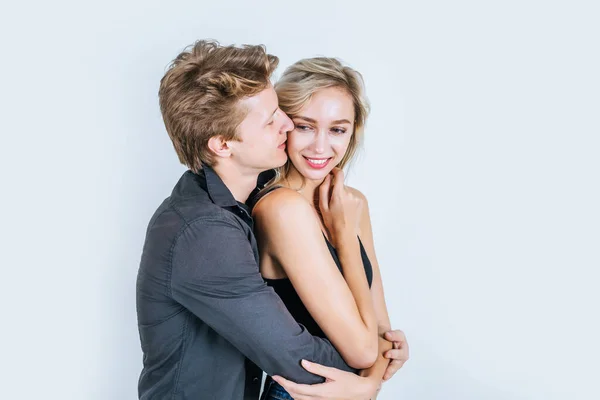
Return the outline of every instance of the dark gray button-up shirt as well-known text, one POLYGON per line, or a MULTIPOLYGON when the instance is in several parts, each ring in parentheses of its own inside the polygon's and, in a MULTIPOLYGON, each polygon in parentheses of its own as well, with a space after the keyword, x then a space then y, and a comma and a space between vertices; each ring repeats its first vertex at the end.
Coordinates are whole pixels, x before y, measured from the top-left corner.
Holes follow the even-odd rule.
POLYGON ((311 335, 293 319, 280 299, 263 281, 258 268, 258 251, 248 207, 235 200, 218 175, 208 166, 201 173, 185 172, 170 195, 160 206, 151 219, 148 227, 137 280, 137 315, 144 364, 139 381, 138 390, 140 399, 194 399, 245 400, 258 398, 261 379, 261 369, 271 375, 280 375, 300 383, 317 383, 323 381, 302 368, 299 360, 306 359, 345 370, 351 370, 328 341, 311 335))

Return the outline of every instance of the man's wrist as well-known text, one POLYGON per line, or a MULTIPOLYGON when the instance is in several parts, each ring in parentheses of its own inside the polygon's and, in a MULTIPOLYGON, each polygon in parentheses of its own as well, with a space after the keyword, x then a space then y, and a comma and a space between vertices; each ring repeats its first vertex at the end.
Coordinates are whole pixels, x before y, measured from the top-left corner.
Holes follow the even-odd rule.
POLYGON ((371 376, 363 375, 363 371, 362 370, 360 374, 364 382, 365 392, 370 394, 371 395, 375 394, 380 387, 381 386, 382 380, 378 378, 377 378, 372 374, 369 375, 371 376))
POLYGON ((359 372, 359 376, 360 376, 366 381, 364 382, 368 382, 375 387, 377 387, 381 381, 381 379, 376 376, 376 375, 372 373, 371 369, 364 369, 359 372))

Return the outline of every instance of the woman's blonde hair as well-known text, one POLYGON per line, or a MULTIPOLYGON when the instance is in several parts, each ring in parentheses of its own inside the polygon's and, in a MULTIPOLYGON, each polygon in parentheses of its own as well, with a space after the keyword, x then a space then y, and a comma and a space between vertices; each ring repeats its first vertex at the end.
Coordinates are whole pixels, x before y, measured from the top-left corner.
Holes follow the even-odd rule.
MULTIPOLYGON (((365 93, 364 83, 361 73, 347 66, 343 65, 341 61, 335 58, 316 57, 301 60, 287 68, 275 86, 279 101, 280 108, 293 119, 299 112, 311 99, 314 94, 320 90, 328 88, 338 88, 347 92, 352 98, 355 116, 354 121, 354 128, 347 151, 338 165, 339 168, 344 168, 353 158, 362 142, 366 122, 370 109, 369 103, 365 93)), ((287 163, 277 171, 276 182, 285 178, 289 172, 291 162, 289 158, 287 163)))

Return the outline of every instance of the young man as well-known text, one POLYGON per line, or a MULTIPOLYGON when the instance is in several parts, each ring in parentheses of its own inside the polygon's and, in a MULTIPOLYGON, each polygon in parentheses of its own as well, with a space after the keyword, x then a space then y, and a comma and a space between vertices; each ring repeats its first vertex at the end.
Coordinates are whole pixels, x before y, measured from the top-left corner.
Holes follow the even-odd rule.
MULTIPOLYGON (((161 110, 166 128, 181 162, 189 168, 151 219, 148 227, 137 280, 137 311, 144 366, 138 388, 140 399, 258 399, 262 371, 298 382, 297 393, 308 390, 328 398, 344 399, 370 397, 379 385, 382 377, 355 375, 328 341, 311 335, 293 319, 273 290, 265 285, 258 269, 258 250, 252 230, 252 219, 245 202, 255 188, 260 173, 285 164, 287 157, 285 151, 286 134, 294 127, 291 121, 279 108, 276 95, 269 78, 279 63, 277 57, 267 54, 263 46, 223 47, 214 42, 201 41, 177 57, 161 81, 159 96, 161 110), (334 383, 327 386, 328 396, 319 385, 304 386, 324 381, 307 370, 322 374, 334 374, 334 383), (300 363, 301 358, 339 370, 323 369, 318 364, 303 368, 300 363)), ((407 357, 405 346, 388 358, 395 358, 386 374, 393 374, 407 357)), ((398 330, 391 335, 402 335, 398 330)))

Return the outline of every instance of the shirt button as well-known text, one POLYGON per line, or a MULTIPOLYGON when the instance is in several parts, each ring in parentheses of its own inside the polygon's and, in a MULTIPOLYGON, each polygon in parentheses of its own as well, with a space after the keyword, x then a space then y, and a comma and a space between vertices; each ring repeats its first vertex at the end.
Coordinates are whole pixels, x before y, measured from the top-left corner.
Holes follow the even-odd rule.
POLYGON ((254 377, 253 380, 254 383, 256 383, 260 380, 259 379, 258 377, 254 377))

